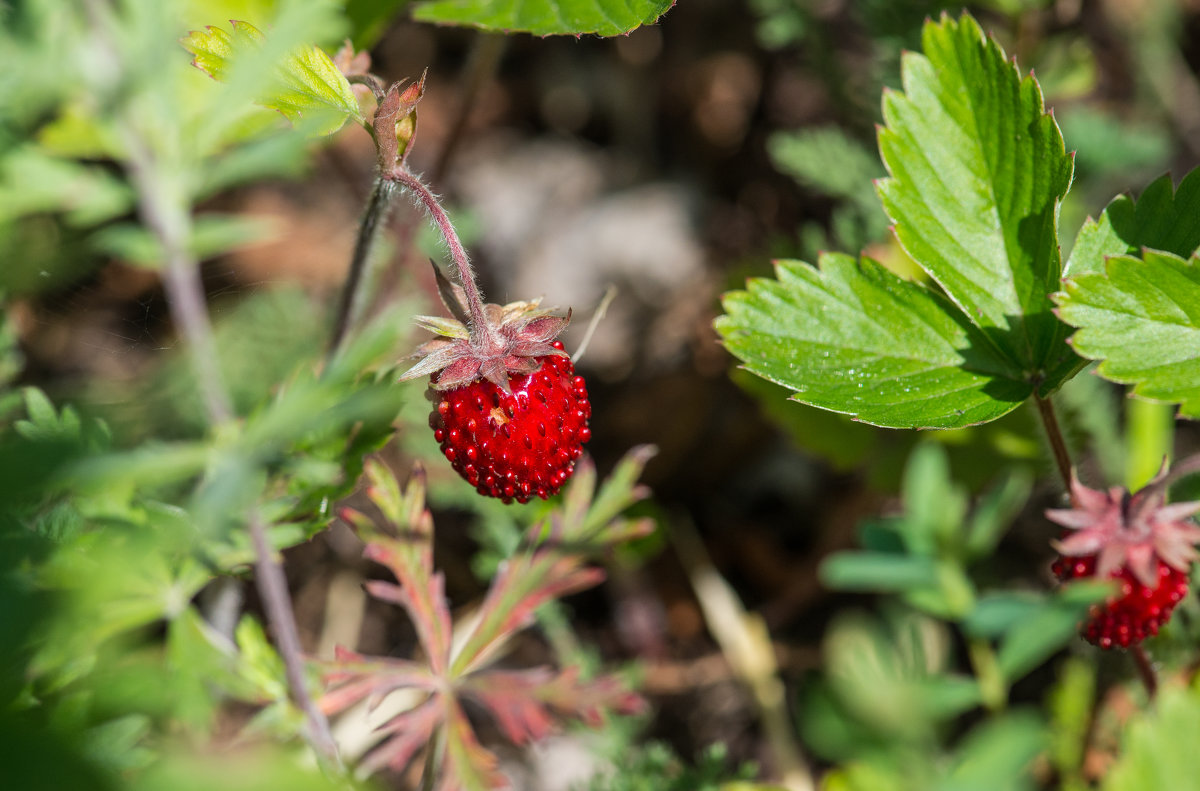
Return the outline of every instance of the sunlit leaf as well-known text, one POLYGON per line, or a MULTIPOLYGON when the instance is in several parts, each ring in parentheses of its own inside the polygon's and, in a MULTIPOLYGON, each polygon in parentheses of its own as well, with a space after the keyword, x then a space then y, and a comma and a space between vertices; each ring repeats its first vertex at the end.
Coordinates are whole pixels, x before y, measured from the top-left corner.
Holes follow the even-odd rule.
POLYGON ((1054 119, 1045 112, 1041 90, 1032 75, 1022 76, 1016 65, 968 14, 956 21, 944 15, 939 23, 927 22, 923 35, 923 54, 907 53, 902 64, 904 93, 884 93, 884 127, 878 132, 881 155, 892 177, 879 182, 879 193, 901 244, 1021 375, 1049 393, 1074 371, 1073 356, 1064 343, 1066 331, 1052 314, 1049 295, 1057 289, 1061 266, 1056 227, 1059 203, 1071 183, 1073 164, 1054 119))
MULTIPOLYGON (((276 66, 272 86, 258 99, 262 105, 276 110, 293 122, 305 121, 305 128, 315 134, 330 134, 338 129, 348 120, 363 122, 358 102, 346 78, 325 52, 314 46, 298 48, 276 66)), ((210 25, 202 31, 192 31, 183 41, 183 45, 194 57, 193 64, 220 82, 228 78, 238 57, 259 47, 264 39, 263 34, 248 22, 233 20, 230 30, 210 25)))
POLYGON ((1062 320, 1078 328, 1070 342, 1083 357, 1101 361, 1096 372, 1112 381, 1134 385, 1134 393, 1153 400, 1180 404, 1180 415, 1200 418, 1200 269, 1195 258, 1186 261, 1173 254, 1147 249, 1143 259, 1120 255, 1108 259, 1103 273, 1083 273, 1064 281, 1064 292, 1056 296, 1062 320))
POLYGON ((508 0, 433 0, 416 5, 412 17, 420 21, 469 26, 500 32, 524 32, 542 36, 594 34, 605 36, 614 36, 627 33, 641 25, 653 23, 674 4, 674 0, 530 0, 523 2, 508 0))
POLYGON ((752 372, 795 391, 794 399, 880 426, 954 428, 992 420, 1016 408, 1034 390, 1014 364, 998 355, 993 344, 945 299, 922 285, 901 279, 868 258, 857 261, 846 255, 826 254, 817 269, 800 261, 777 262, 777 279, 752 279, 744 291, 731 292, 724 297, 725 314, 715 323, 728 349, 752 372))

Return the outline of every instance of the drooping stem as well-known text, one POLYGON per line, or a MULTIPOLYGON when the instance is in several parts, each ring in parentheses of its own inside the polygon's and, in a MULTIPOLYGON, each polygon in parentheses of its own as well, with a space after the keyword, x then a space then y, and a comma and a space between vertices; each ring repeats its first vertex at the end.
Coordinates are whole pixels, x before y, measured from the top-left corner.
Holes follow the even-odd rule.
POLYGON ((381 229, 385 224, 396 189, 396 183, 381 177, 376 180, 360 223, 350 265, 340 298, 326 361, 332 361, 340 352, 353 328, 360 322, 371 300, 371 288, 376 279, 370 276, 369 269, 370 258, 381 229))
POLYGON ((426 185, 403 165, 399 165, 384 177, 394 180, 410 191, 421 204, 439 230, 446 243, 457 270, 471 320, 473 340, 487 348, 493 348, 498 345, 498 339, 492 337, 492 330, 485 316, 482 297, 478 289, 467 254, 451 221, 438 199, 426 185))
POLYGON ((1065 487, 1070 488, 1072 474, 1072 466, 1064 437, 1058 422, 1052 402, 1049 398, 1043 398, 1035 392, 1034 399, 1046 433, 1058 471, 1065 487))
POLYGON ((1129 648, 1129 652, 1133 659, 1141 679, 1147 691, 1148 696, 1152 701, 1156 696, 1158 685, 1157 673, 1154 668, 1148 654, 1140 643, 1129 648))

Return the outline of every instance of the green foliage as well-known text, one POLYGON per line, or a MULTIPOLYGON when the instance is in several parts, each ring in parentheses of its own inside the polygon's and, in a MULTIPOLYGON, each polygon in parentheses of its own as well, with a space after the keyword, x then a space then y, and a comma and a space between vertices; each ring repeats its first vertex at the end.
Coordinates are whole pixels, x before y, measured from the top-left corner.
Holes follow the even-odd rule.
POLYGON ((1107 774, 1101 787, 1105 791, 1132 791, 1150 788, 1186 788, 1194 785, 1200 769, 1200 758, 1187 736, 1200 728, 1200 695, 1195 688, 1172 687, 1163 690, 1148 715, 1129 725, 1124 734, 1121 758, 1107 774))
POLYGON ((1077 274, 1064 282, 1064 292, 1058 297, 1062 319, 1079 329, 1072 338, 1072 345, 1086 358, 1102 360, 1097 372, 1111 380, 1134 385, 1134 393, 1150 399, 1180 404, 1180 414, 1187 417, 1200 417, 1200 321, 1200 271, 1194 258, 1188 262, 1173 254, 1147 249, 1142 259, 1121 255, 1107 259, 1104 274, 1077 274))
POLYGON ((424 659, 417 661, 369 657, 339 647, 335 661, 324 664, 324 677, 329 687, 322 700, 323 710, 338 713, 362 701, 373 702, 398 689, 418 692, 416 705, 395 715, 379 729, 386 738, 362 761, 363 770, 404 769, 416 752, 440 733, 446 748, 436 765, 443 787, 477 791, 505 786, 494 755, 482 746, 462 707, 467 700, 490 713, 506 737, 519 745, 546 735, 557 719, 571 717, 598 724, 605 708, 629 714, 641 709, 641 701, 613 677, 581 679, 579 667, 508 670, 494 666, 496 654, 546 603, 597 584, 604 575, 586 564, 588 558, 648 531, 647 520, 621 518, 621 513, 646 494, 635 482, 653 450, 645 447, 631 450, 597 491, 595 469, 588 460, 581 460, 559 506, 528 529, 521 546, 495 576, 473 621, 455 632, 444 590, 444 576, 433 567, 433 521, 425 505, 426 477, 420 467, 403 490, 390 472, 377 462, 367 466, 368 494, 388 526, 383 531, 367 515, 347 508, 342 515, 366 542, 365 557, 387 567, 399 584, 374 580, 365 586, 377 599, 403 607, 414 624, 424 659))
MULTIPOLYGON (((337 131, 348 120, 364 123, 357 100, 347 79, 327 54, 317 47, 299 47, 274 64, 274 80, 257 100, 264 106, 276 110, 293 123, 303 122, 305 129, 314 135, 327 135, 337 131)), ((219 81, 227 81, 238 67, 237 59, 260 49, 265 36, 249 22, 233 20, 231 24, 232 32, 211 25, 203 31, 192 31, 183 41, 184 47, 195 56, 192 64, 219 81)))
POLYGON ((956 22, 946 17, 937 25, 927 25, 923 39, 924 56, 912 54, 905 58, 903 68, 904 92, 884 94, 885 127, 879 137, 881 155, 892 176, 878 185, 884 209, 895 223, 897 239, 1009 362, 1048 393, 1057 387, 1074 364, 1063 343, 1064 329, 1053 317, 1047 295, 1056 289, 1061 271, 1056 230, 1057 208, 1071 181, 1072 165, 1055 122, 1044 110, 1040 88, 1031 75, 1023 79, 1000 47, 985 36, 970 16, 956 22))
POLYGON ((653 23, 673 5, 673 0, 538 0, 516 3, 487 0, 427 0, 417 5, 412 16, 421 21, 445 24, 466 25, 492 31, 529 33, 541 36, 594 34, 604 36, 614 36, 627 33, 642 25, 653 23))
POLYGON ((716 323, 728 349, 752 372, 797 391, 793 398, 826 409, 848 413, 868 423, 891 427, 955 428, 992 420, 1016 408, 1032 391, 1032 386, 1020 380, 1020 371, 940 295, 919 284, 899 278, 868 258, 856 263, 850 256, 827 254, 817 270, 801 262, 779 262, 776 280, 752 279, 746 292, 731 292, 724 297, 725 314, 716 323))
POLYGON ((868 259, 856 264, 845 256, 823 255, 818 272, 797 263, 780 263, 776 281, 754 280, 746 291, 727 294, 717 327, 730 351, 755 373, 796 391, 795 399, 882 426, 955 428, 996 419, 1032 395, 1052 392, 1077 370, 1080 362, 1064 343, 1066 329, 1052 314, 1048 294, 1057 288, 1061 269, 1056 228, 1058 204, 1070 184, 1072 167, 1053 119, 1044 112, 1040 90, 1031 76, 1022 80, 1001 49, 966 16, 926 25, 923 56, 911 54, 904 63, 905 94, 886 93, 879 149, 892 176, 879 183, 879 194, 906 252, 936 281, 947 297, 887 273, 868 259))
POLYGON ((1194 170, 1185 177, 1176 190, 1168 173, 1147 186, 1136 202, 1129 196, 1121 195, 1111 201, 1098 220, 1088 220, 1078 234, 1064 273, 1068 281, 1085 274, 1104 274, 1106 259, 1113 256, 1138 255, 1144 246, 1189 259, 1200 244, 1200 223, 1196 219, 1200 206, 1200 170, 1194 170))
MULTIPOLYGON (((887 218, 880 209, 872 183, 885 174, 876 156, 865 146, 835 128, 775 133, 768 142, 768 152, 776 168, 795 179, 802 186, 825 194, 840 201, 829 222, 834 236, 829 242, 837 249, 859 250, 884 238, 887 228, 887 218)), ((805 254, 813 254, 830 247, 819 224, 813 222, 805 225, 801 232, 803 238, 814 241, 804 245, 805 254)))
POLYGON ((699 754, 694 765, 689 765, 674 754, 668 745, 660 742, 653 742, 647 745, 635 746, 609 771, 598 774, 587 786, 586 791, 728 791, 757 788, 748 783, 742 784, 737 781, 750 781, 755 773, 753 765, 745 764, 731 770, 725 747, 719 744, 713 745, 699 754))

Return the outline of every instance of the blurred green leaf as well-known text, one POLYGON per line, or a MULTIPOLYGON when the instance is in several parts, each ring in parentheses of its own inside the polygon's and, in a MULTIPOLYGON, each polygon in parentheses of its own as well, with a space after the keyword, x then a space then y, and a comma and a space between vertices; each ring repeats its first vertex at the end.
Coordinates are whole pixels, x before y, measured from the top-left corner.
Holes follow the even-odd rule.
POLYGON ((1066 585, 1022 619, 1011 622, 1001 641, 997 659, 1002 674, 1011 683, 1021 678, 1077 637, 1079 626, 1091 605, 1106 597, 1111 590, 1111 585, 1105 582, 1098 585, 1066 585))
POLYGON ((938 787, 947 791, 965 789, 976 791, 1016 791, 1035 788, 1030 766, 1044 747, 1046 731, 1040 717, 1030 711, 1014 711, 992 719, 974 728, 959 745, 954 766, 949 775, 938 787))
POLYGON ((1133 718, 1124 731, 1121 750, 1117 762, 1106 775, 1100 787, 1105 791, 1145 791, 1149 789, 1175 789, 1194 788, 1200 773, 1200 751, 1195 750, 1194 735, 1200 732, 1200 694, 1194 689, 1170 685, 1160 691, 1153 705, 1141 716, 1133 718))
POLYGON ((979 500, 966 526, 966 552, 970 559, 984 558, 992 554, 1004 533, 1020 513, 1030 495, 1033 485, 1033 475, 1025 468, 1013 467, 1005 470, 999 483, 985 493, 979 500))
MULTIPOLYGON (((278 111, 293 123, 304 118, 306 131, 316 135, 328 135, 338 130, 349 120, 364 123, 358 102, 347 80, 327 54, 317 47, 299 47, 277 65, 273 74, 274 83, 258 100, 262 105, 278 111)), ((244 52, 258 49, 265 37, 259 30, 248 22, 232 20, 230 32, 221 27, 209 26, 203 31, 192 31, 183 41, 184 47, 195 57, 192 64, 219 81, 228 79, 233 69, 232 63, 244 52)))
POLYGON ((1065 660, 1059 668, 1058 679, 1049 694, 1048 706, 1051 719, 1049 758, 1054 767, 1064 779, 1064 788, 1085 788, 1082 771, 1090 733, 1096 694, 1097 670, 1092 663, 1081 658, 1072 657, 1065 660))
POLYGON ((820 564, 820 577, 822 584, 834 589, 879 592, 904 592, 937 585, 937 563, 929 557, 877 553, 858 551, 833 553, 820 564))
POLYGON ((363 50, 370 49, 379 41, 389 24, 396 20, 409 5, 412 0, 346 0, 344 13, 351 26, 352 33, 351 40, 356 49, 363 50))
MULTIPOLYGON (((206 214, 195 217, 187 244, 188 251, 199 260, 209 259, 248 245, 269 240, 272 235, 273 225, 257 218, 240 215, 222 215, 206 214)), ((156 235, 137 223, 116 223, 108 226, 94 234, 91 239, 97 250, 118 257, 126 262, 154 269, 161 267, 166 256, 156 235)))
POLYGON ((133 193, 123 182, 101 166, 81 164, 71 160, 52 156, 29 144, 0 156, 0 222, 18 219, 26 215, 42 212, 63 212, 70 223, 77 226, 89 226, 124 214, 132 207, 133 193))
POLYGON ((1172 144, 1170 137, 1162 126, 1135 120, 1126 121, 1100 109, 1085 105, 1069 105, 1055 114, 1065 140, 1069 140, 1076 151, 1075 161, 1079 174, 1134 170, 1163 169, 1169 160, 1172 144))
POLYGON ((768 152, 775 167, 802 185, 838 198, 846 199, 865 209, 870 208, 881 230, 886 227, 887 219, 879 208, 873 186, 874 180, 886 174, 876 154, 866 146, 835 127, 788 132, 779 132, 772 135, 767 144, 768 152))
POLYGON ((673 5, 673 0, 539 0, 519 3, 497 3, 490 0, 428 0, 418 4, 413 11, 413 18, 419 21, 469 26, 497 32, 523 32, 540 36, 594 34, 602 36, 614 36, 627 33, 642 25, 653 23, 673 5))
POLYGON ((960 529, 967 510, 967 494, 951 482, 949 464, 945 450, 936 444, 925 443, 917 446, 910 455, 905 469, 902 492, 905 510, 904 518, 899 522, 899 532, 911 553, 930 556, 938 554, 939 549, 948 546, 954 533, 960 529))

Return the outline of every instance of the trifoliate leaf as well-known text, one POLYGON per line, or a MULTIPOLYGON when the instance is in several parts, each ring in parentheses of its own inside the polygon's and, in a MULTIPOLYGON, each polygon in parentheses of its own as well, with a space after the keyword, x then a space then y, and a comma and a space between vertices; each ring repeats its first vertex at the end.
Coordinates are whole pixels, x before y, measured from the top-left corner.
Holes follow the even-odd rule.
POLYGON ((595 34, 602 36, 614 36, 627 33, 641 25, 653 23, 674 4, 674 0, 435 0, 417 5, 412 16, 419 21, 468 26, 503 32, 523 32, 541 36, 595 34))
POLYGON ((870 259, 856 260, 840 253, 822 256, 819 269, 794 260, 777 263, 777 279, 751 279, 746 291, 731 292, 724 297, 725 314, 715 324, 727 347, 753 373, 796 391, 792 398, 824 409, 851 414, 866 422, 895 428, 955 428, 992 420, 1014 409, 1033 392, 1019 368, 1006 358, 944 298, 921 285, 897 277, 870 259))
POLYGON ((1129 195, 1121 195, 1111 201, 1098 220, 1089 219, 1080 230, 1063 275, 1070 278, 1082 274, 1103 273, 1106 258, 1119 255, 1137 255, 1143 246, 1172 253, 1186 259, 1200 247, 1200 169, 1195 169, 1186 176, 1174 190, 1170 174, 1165 174, 1147 186, 1136 202, 1129 195))
MULTIPOLYGON (((358 103, 348 81, 327 54, 315 46, 297 48, 276 65, 273 85, 258 101, 262 105, 278 111, 294 124, 302 120, 306 128, 316 135, 333 134, 348 120, 363 121, 358 103)), ((235 60, 241 55, 257 50, 264 40, 264 35, 250 23, 234 20, 230 31, 212 25, 201 31, 193 31, 182 40, 183 45, 194 57, 193 64, 220 82, 228 79, 235 60)))
POLYGON ((923 34, 923 54, 907 53, 902 62, 903 93, 887 92, 882 105, 886 126, 879 130, 880 151, 891 177, 880 182, 877 189, 902 245, 1026 379, 1038 383, 1043 394, 1051 392, 1076 370, 1076 361, 1064 341, 1066 329, 1054 318, 1049 295, 1058 289, 1061 267, 1056 227, 1058 207, 1071 182, 1073 166, 1053 117, 1045 112, 1041 89, 1032 75, 1023 78, 1001 48, 965 13, 958 21, 944 15, 940 23, 927 22, 923 34))
POLYGON ((1064 292, 1055 296, 1062 320, 1078 328, 1071 343, 1083 357, 1102 361, 1096 372, 1112 381, 1134 385, 1134 393, 1149 399, 1180 404, 1180 415, 1200 418, 1200 270, 1196 258, 1186 261, 1173 254, 1147 249, 1142 259, 1122 255, 1107 259, 1104 273, 1080 274, 1064 281, 1064 292))

